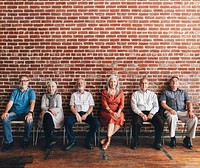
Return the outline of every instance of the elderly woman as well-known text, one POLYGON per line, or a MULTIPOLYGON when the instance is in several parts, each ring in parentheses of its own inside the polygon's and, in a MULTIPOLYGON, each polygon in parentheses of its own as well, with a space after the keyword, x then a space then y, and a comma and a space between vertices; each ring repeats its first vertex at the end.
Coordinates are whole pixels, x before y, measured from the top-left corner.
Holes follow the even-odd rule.
POLYGON ((47 85, 47 93, 42 96, 42 100, 41 107, 42 110, 40 116, 39 126, 44 128, 45 140, 45 149, 47 149, 53 146, 56 142, 55 143, 54 133, 54 129, 57 129, 62 127, 64 119, 64 117, 62 105, 62 99, 61 95, 57 93, 57 86, 55 82, 54 81, 50 81, 47 85))
POLYGON ((120 88, 119 81, 117 76, 112 75, 109 78, 106 85, 107 89, 103 90, 102 93, 102 110, 100 114, 100 119, 103 125, 107 127, 107 136, 106 138, 101 140, 102 149, 105 150, 107 149, 110 144, 112 135, 114 135, 124 123, 124 114, 122 111, 122 110, 124 107, 124 94, 122 90, 120 88))

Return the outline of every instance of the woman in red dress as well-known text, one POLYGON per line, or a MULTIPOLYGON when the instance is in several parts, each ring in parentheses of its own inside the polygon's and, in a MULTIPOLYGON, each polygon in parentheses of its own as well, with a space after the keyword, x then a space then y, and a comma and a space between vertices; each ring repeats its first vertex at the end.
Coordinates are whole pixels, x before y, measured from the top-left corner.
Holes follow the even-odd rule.
POLYGON ((106 138, 101 140, 102 149, 105 150, 107 149, 110 144, 112 135, 113 135, 119 130, 120 126, 123 126, 124 122, 124 114, 122 111, 122 110, 124 107, 124 94, 122 90, 120 88, 118 77, 114 75, 113 75, 109 77, 107 84, 107 89, 103 90, 102 93, 102 110, 100 114, 100 119, 103 125, 107 127, 107 136, 106 138))

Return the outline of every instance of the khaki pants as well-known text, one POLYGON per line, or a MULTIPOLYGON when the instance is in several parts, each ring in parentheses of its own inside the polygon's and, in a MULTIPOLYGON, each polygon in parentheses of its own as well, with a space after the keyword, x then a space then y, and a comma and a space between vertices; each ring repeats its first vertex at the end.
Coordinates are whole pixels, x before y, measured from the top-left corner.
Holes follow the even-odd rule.
POLYGON ((195 138, 196 129, 198 121, 197 117, 191 118, 188 117, 188 115, 187 111, 185 112, 177 111, 177 114, 176 115, 172 115, 172 114, 168 112, 170 111, 165 111, 164 113, 166 116, 169 129, 170 137, 174 137, 175 136, 175 132, 177 125, 177 121, 180 120, 183 122, 187 122, 187 132, 186 136, 190 137, 191 138, 195 138))

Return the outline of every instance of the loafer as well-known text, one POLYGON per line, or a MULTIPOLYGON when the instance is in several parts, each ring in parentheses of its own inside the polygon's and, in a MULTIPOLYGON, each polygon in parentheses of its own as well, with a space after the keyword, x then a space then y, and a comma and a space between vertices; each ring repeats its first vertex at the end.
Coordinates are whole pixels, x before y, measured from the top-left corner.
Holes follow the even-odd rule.
POLYGON ((183 142, 186 148, 187 147, 189 149, 193 148, 192 147, 191 141, 189 137, 185 137, 183 141, 183 142))
POLYGON ((52 147, 53 146, 56 144, 56 140, 55 142, 54 140, 50 142, 49 145, 50 146, 52 147))
POLYGON ((69 142, 64 148, 65 152, 66 151, 70 149, 76 145, 76 143, 74 142, 69 142))
POLYGON ((29 142, 27 141, 23 141, 21 145, 22 148, 27 148, 29 146, 29 142))
POLYGON ((1 151, 4 152, 9 150, 13 147, 14 143, 12 142, 10 143, 8 143, 4 145, 1 151))
POLYGON ((137 143, 133 142, 135 143, 131 143, 131 149, 136 150, 137 146, 137 143))
POLYGON ((162 146, 161 143, 155 143, 154 145, 155 149, 160 150, 162 146))
POLYGON ((89 143, 85 145, 87 149, 93 149, 93 148, 92 144, 89 143))
POLYGON ((171 148, 175 148, 176 146, 176 138, 174 136, 172 139, 171 137, 170 146, 171 148))

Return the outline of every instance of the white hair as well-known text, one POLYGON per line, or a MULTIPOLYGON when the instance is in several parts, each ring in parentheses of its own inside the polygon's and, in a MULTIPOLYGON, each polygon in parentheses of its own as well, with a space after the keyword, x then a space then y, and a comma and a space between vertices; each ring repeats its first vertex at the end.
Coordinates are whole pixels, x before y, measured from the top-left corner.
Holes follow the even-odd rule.
POLYGON ((51 81, 47 82, 47 88, 48 88, 50 84, 51 86, 51 84, 55 86, 55 92, 57 92, 57 85, 55 81, 51 81))
POLYGON ((109 96, 111 91, 110 86, 110 80, 114 78, 115 79, 117 80, 116 93, 116 95, 118 95, 120 91, 120 86, 118 77, 116 75, 112 75, 108 78, 106 86, 108 91, 109 96))

